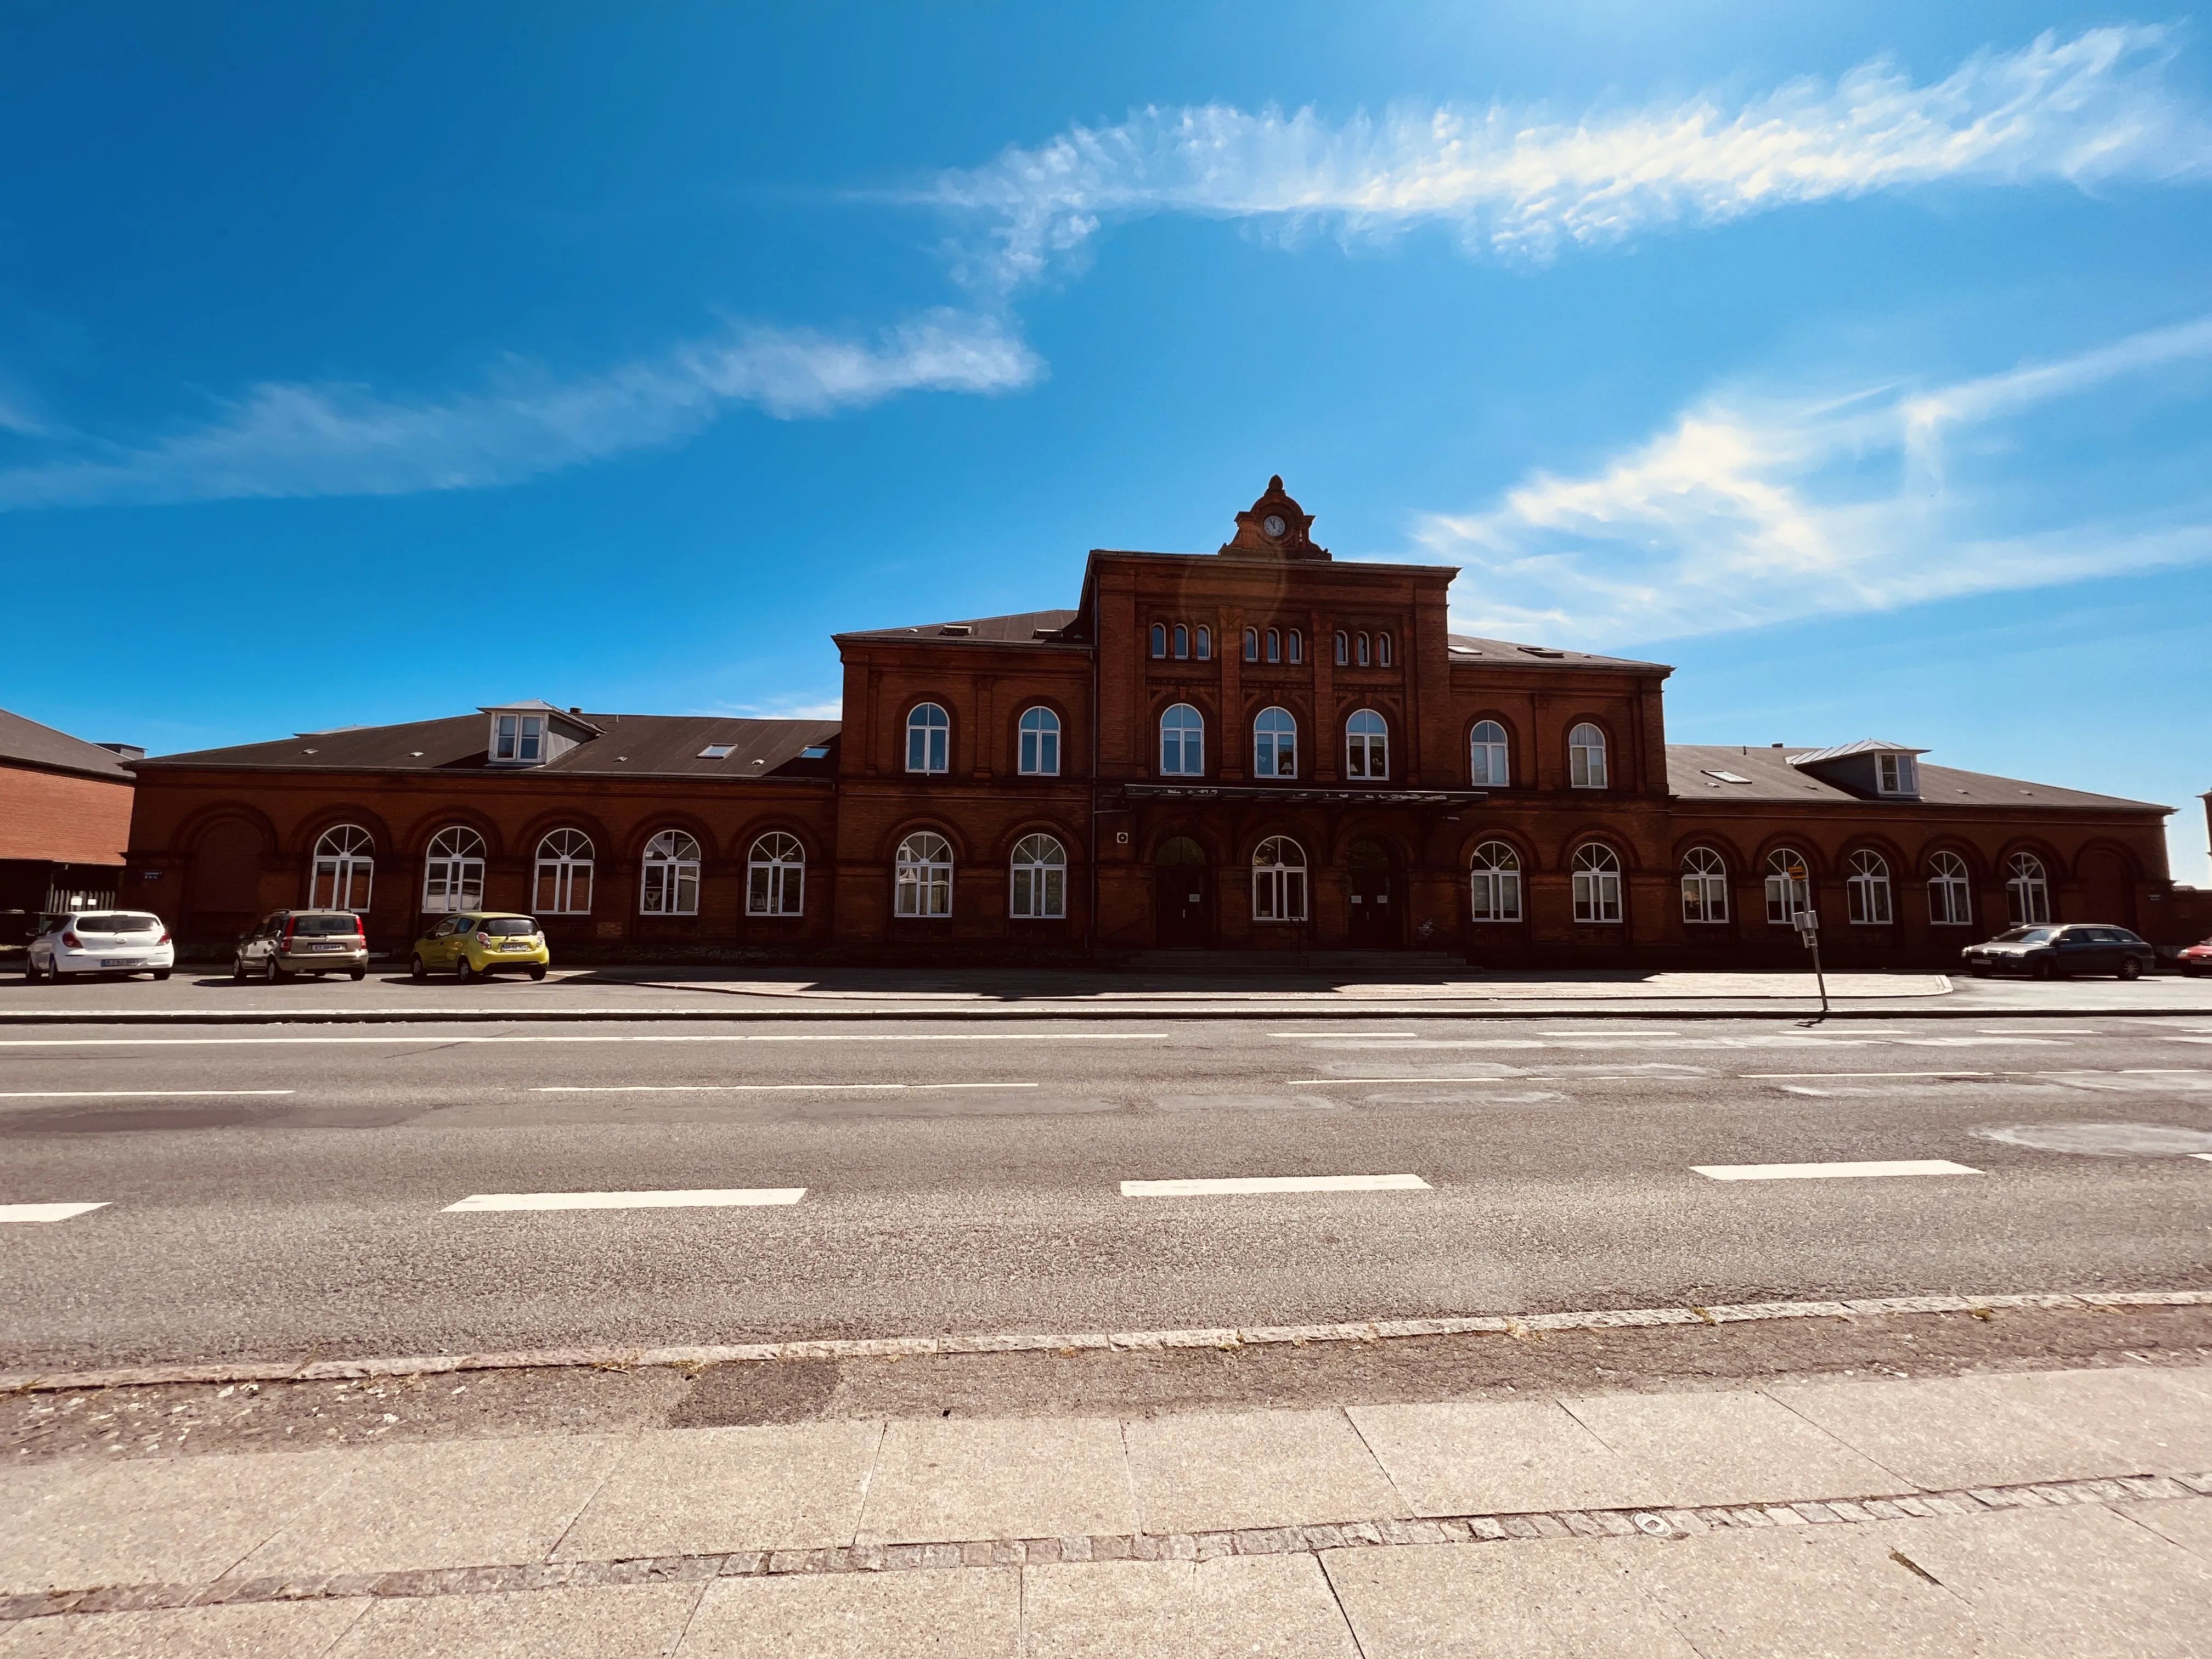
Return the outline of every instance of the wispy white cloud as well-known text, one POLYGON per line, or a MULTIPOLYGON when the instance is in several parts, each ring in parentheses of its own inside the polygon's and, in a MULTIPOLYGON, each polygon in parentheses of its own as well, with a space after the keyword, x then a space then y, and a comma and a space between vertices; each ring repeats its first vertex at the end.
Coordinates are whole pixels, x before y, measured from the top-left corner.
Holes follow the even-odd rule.
POLYGON ((256 386, 205 424, 144 444, 0 471, 0 511, 85 504, 155 503, 228 498, 398 494, 508 484, 580 463, 689 437, 731 405, 749 404, 783 419, 825 416, 916 390, 988 393, 1021 389, 1042 375, 1042 361, 996 317, 938 310, 866 341, 794 330, 746 329, 583 379, 562 380, 521 365, 508 365, 489 389, 442 399, 398 400, 356 386, 278 383, 256 386))
POLYGON ((723 703, 704 712, 711 714, 730 714, 747 718, 834 720, 842 719, 842 696, 811 699, 801 696, 787 696, 760 702, 723 703))
POLYGON ((1732 106, 1710 95, 1662 107, 1592 112, 1571 123, 1511 107, 1401 109, 1332 126, 1313 112, 1213 106, 1143 109, 1116 126, 1074 128, 1036 148, 1011 148, 987 167, 942 175, 928 198, 983 221, 980 242, 955 251, 963 276, 1003 292, 1037 277, 1116 220, 1175 211, 1382 234, 1427 220, 1455 224, 1470 248, 1517 258, 1548 258, 1564 244, 1600 244, 1680 224, 1713 224, 1784 206, 1944 181, 1996 185, 2166 179, 2212 173, 2212 123, 2163 83, 2170 39, 2160 27, 2114 26, 2063 39, 2047 33, 2018 52, 1976 54, 1941 82, 1917 86, 1888 61, 1870 62, 1832 84, 1802 80, 1732 106))
POLYGON ((2009 500, 2033 492, 2032 464, 1998 485, 1947 477, 1946 441, 1971 435, 1978 449, 1998 423, 2121 378, 2212 360, 2212 317, 2132 337, 2076 356, 1927 391, 1881 384, 1794 397, 1735 389, 1715 394, 1662 432, 1585 477, 1531 476, 1483 514, 1425 515, 1414 538, 1435 554, 1466 567, 1455 591, 1455 623, 1476 633, 1618 642, 1705 634, 1808 616, 1882 609, 1978 592, 2017 589, 2212 558, 2212 488, 2177 501, 2142 500, 2091 517, 2047 512, 2034 533, 2005 533, 2009 500))

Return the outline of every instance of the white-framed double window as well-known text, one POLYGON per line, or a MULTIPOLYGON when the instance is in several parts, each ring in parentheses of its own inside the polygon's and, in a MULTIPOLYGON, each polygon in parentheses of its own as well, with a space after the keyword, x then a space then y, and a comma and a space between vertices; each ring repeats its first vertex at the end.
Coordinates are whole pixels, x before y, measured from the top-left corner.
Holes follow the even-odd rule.
POLYGON ((1853 853, 1847 863, 1846 890, 1849 921, 1855 925, 1889 925, 1893 918, 1890 872, 1885 859, 1869 849, 1853 853))
POLYGON ((906 771, 910 774, 935 775, 949 771, 949 716, 944 708, 931 702, 916 705, 908 714, 906 771))
POLYGON ((1516 851, 1507 843, 1493 841, 1482 843, 1474 849, 1471 866, 1473 918, 1477 922, 1519 922, 1522 918, 1521 860, 1516 851))
POLYGON ((1272 706, 1257 715, 1254 726, 1254 775, 1261 778, 1295 778, 1297 775, 1297 738, 1296 720, 1286 709, 1272 706))
POLYGON ((1474 787, 1505 787, 1510 782, 1509 745, 1506 733, 1500 722, 1486 720, 1476 723, 1470 734, 1470 781, 1474 787))
POLYGON ((1800 851, 1786 847, 1777 849, 1768 856, 1765 878, 1765 890, 1767 921, 1772 925, 1795 927, 1799 917, 1812 912, 1809 866, 1800 851))
POLYGON ((1589 843, 1576 851, 1571 862, 1574 920, 1583 923, 1619 923, 1622 919, 1620 865, 1617 853, 1601 843, 1589 843))
POLYGON ((544 758, 544 723, 543 715, 506 713, 495 715, 493 758, 496 762, 537 764, 544 758))
POLYGON ((1039 833, 1023 836, 1015 846, 1010 863, 1010 915, 1018 919, 1064 919, 1066 912, 1066 856, 1064 846, 1054 836, 1039 833))
POLYGON ((1728 880, 1724 860, 1712 848, 1697 847, 1685 855, 1680 878, 1683 921, 1688 923, 1724 923, 1729 918, 1728 880))
POLYGON ((687 833, 672 829, 657 833, 647 842, 642 866, 640 909, 643 915, 689 915, 698 914, 702 848, 696 840, 687 833))
POLYGON ((345 909, 364 914, 368 909, 372 893, 374 869, 373 839, 365 830, 349 823, 331 827, 319 838, 312 857, 310 905, 318 909, 345 909))
POLYGON ((1346 722, 1346 778, 1354 780, 1381 781, 1389 777, 1387 720, 1376 711, 1362 708, 1349 716, 1346 722))
POLYGON ((1024 776, 1057 776, 1060 771, 1060 720, 1055 712, 1048 708, 1034 707, 1023 713, 1018 724, 1018 773, 1024 776))
POLYGON ((1165 710, 1160 719, 1160 774, 1168 776, 1200 776, 1204 775, 1204 720, 1197 709, 1189 705, 1178 703, 1165 710))
POLYGON ((1599 726, 1584 721, 1575 726, 1569 733, 1569 781, 1571 787, 1601 789, 1609 787, 1606 738, 1599 726))
POLYGON ((895 915, 901 917, 943 918, 951 915, 953 868, 953 852, 947 839, 933 832, 921 831, 907 836, 897 847, 895 860, 895 915))
POLYGON ((2047 875, 2044 863, 2034 855, 2021 852, 2008 859, 2006 890, 2009 923, 2014 927, 2048 924, 2051 919, 2047 875))
POLYGON ((1901 754, 1881 754, 1877 757, 1877 793, 1885 795, 1916 795, 1918 792, 1915 757, 1901 754))
POLYGON ((425 915, 441 915, 479 908, 483 906, 486 845, 481 835, 465 826, 449 826, 433 837, 426 855, 422 909, 425 915))
POLYGON ((1299 844, 1288 837, 1271 837, 1259 843, 1253 856, 1253 917, 1259 922, 1297 922, 1307 919, 1307 872, 1305 856, 1299 844))
POLYGON ((770 832, 757 838, 748 853, 746 913, 755 915, 798 915, 803 914, 805 855, 802 843, 788 832, 770 832))
POLYGON ((542 837, 535 854, 534 908, 539 915, 581 915, 590 913, 594 872, 594 847, 589 837, 580 830, 561 828, 542 837))
POLYGON ((1965 860, 1956 853, 1939 850, 1929 857, 1928 867, 1928 888, 1930 923, 1936 926, 1969 926, 1972 922, 1972 890, 1969 870, 1965 860))

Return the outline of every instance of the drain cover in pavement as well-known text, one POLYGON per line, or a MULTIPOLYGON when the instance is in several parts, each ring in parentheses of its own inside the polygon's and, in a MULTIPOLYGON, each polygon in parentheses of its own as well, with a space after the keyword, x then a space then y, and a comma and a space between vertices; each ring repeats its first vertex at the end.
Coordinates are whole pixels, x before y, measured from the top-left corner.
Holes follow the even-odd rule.
POLYGON ((1977 1127, 1972 1134, 1993 1141, 2057 1152, 2111 1157, 2147 1157, 2182 1156, 2212 1152, 2212 1133, 2166 1126, 2125 1123, 2075 1122, 1977 1127))

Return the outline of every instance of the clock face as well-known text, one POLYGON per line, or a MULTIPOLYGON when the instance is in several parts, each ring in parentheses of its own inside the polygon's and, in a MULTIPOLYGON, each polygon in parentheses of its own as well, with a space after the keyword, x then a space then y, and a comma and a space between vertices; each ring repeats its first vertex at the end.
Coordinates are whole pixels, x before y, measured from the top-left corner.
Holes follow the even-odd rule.
POLYGON ((1271 538, 1280 538, 1287 528, 1285 520, 1279 515, 1271 514, 1263 520, 1262 526, 1265 532, 1271 538))

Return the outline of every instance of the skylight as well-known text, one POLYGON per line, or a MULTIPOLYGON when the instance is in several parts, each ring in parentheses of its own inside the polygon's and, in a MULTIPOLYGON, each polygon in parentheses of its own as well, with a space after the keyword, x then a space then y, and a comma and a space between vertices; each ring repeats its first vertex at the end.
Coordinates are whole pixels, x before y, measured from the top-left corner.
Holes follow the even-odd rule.
POLYGON ((826 745, 811 745, 802 750, 800 757, 809 759, 820 759, 827 757, 829 750, 826 745))
POLYGON ((1724 783, 1737 784, 1747 784, 1753 781, 1750 778, 1726 769, 1702 769, 1706 775, 1724 783))
POLYGON ((700 751, 699 758, 719 760, 726 758, 734 752, 736 745, 730 744, 710 744, 700 751))

